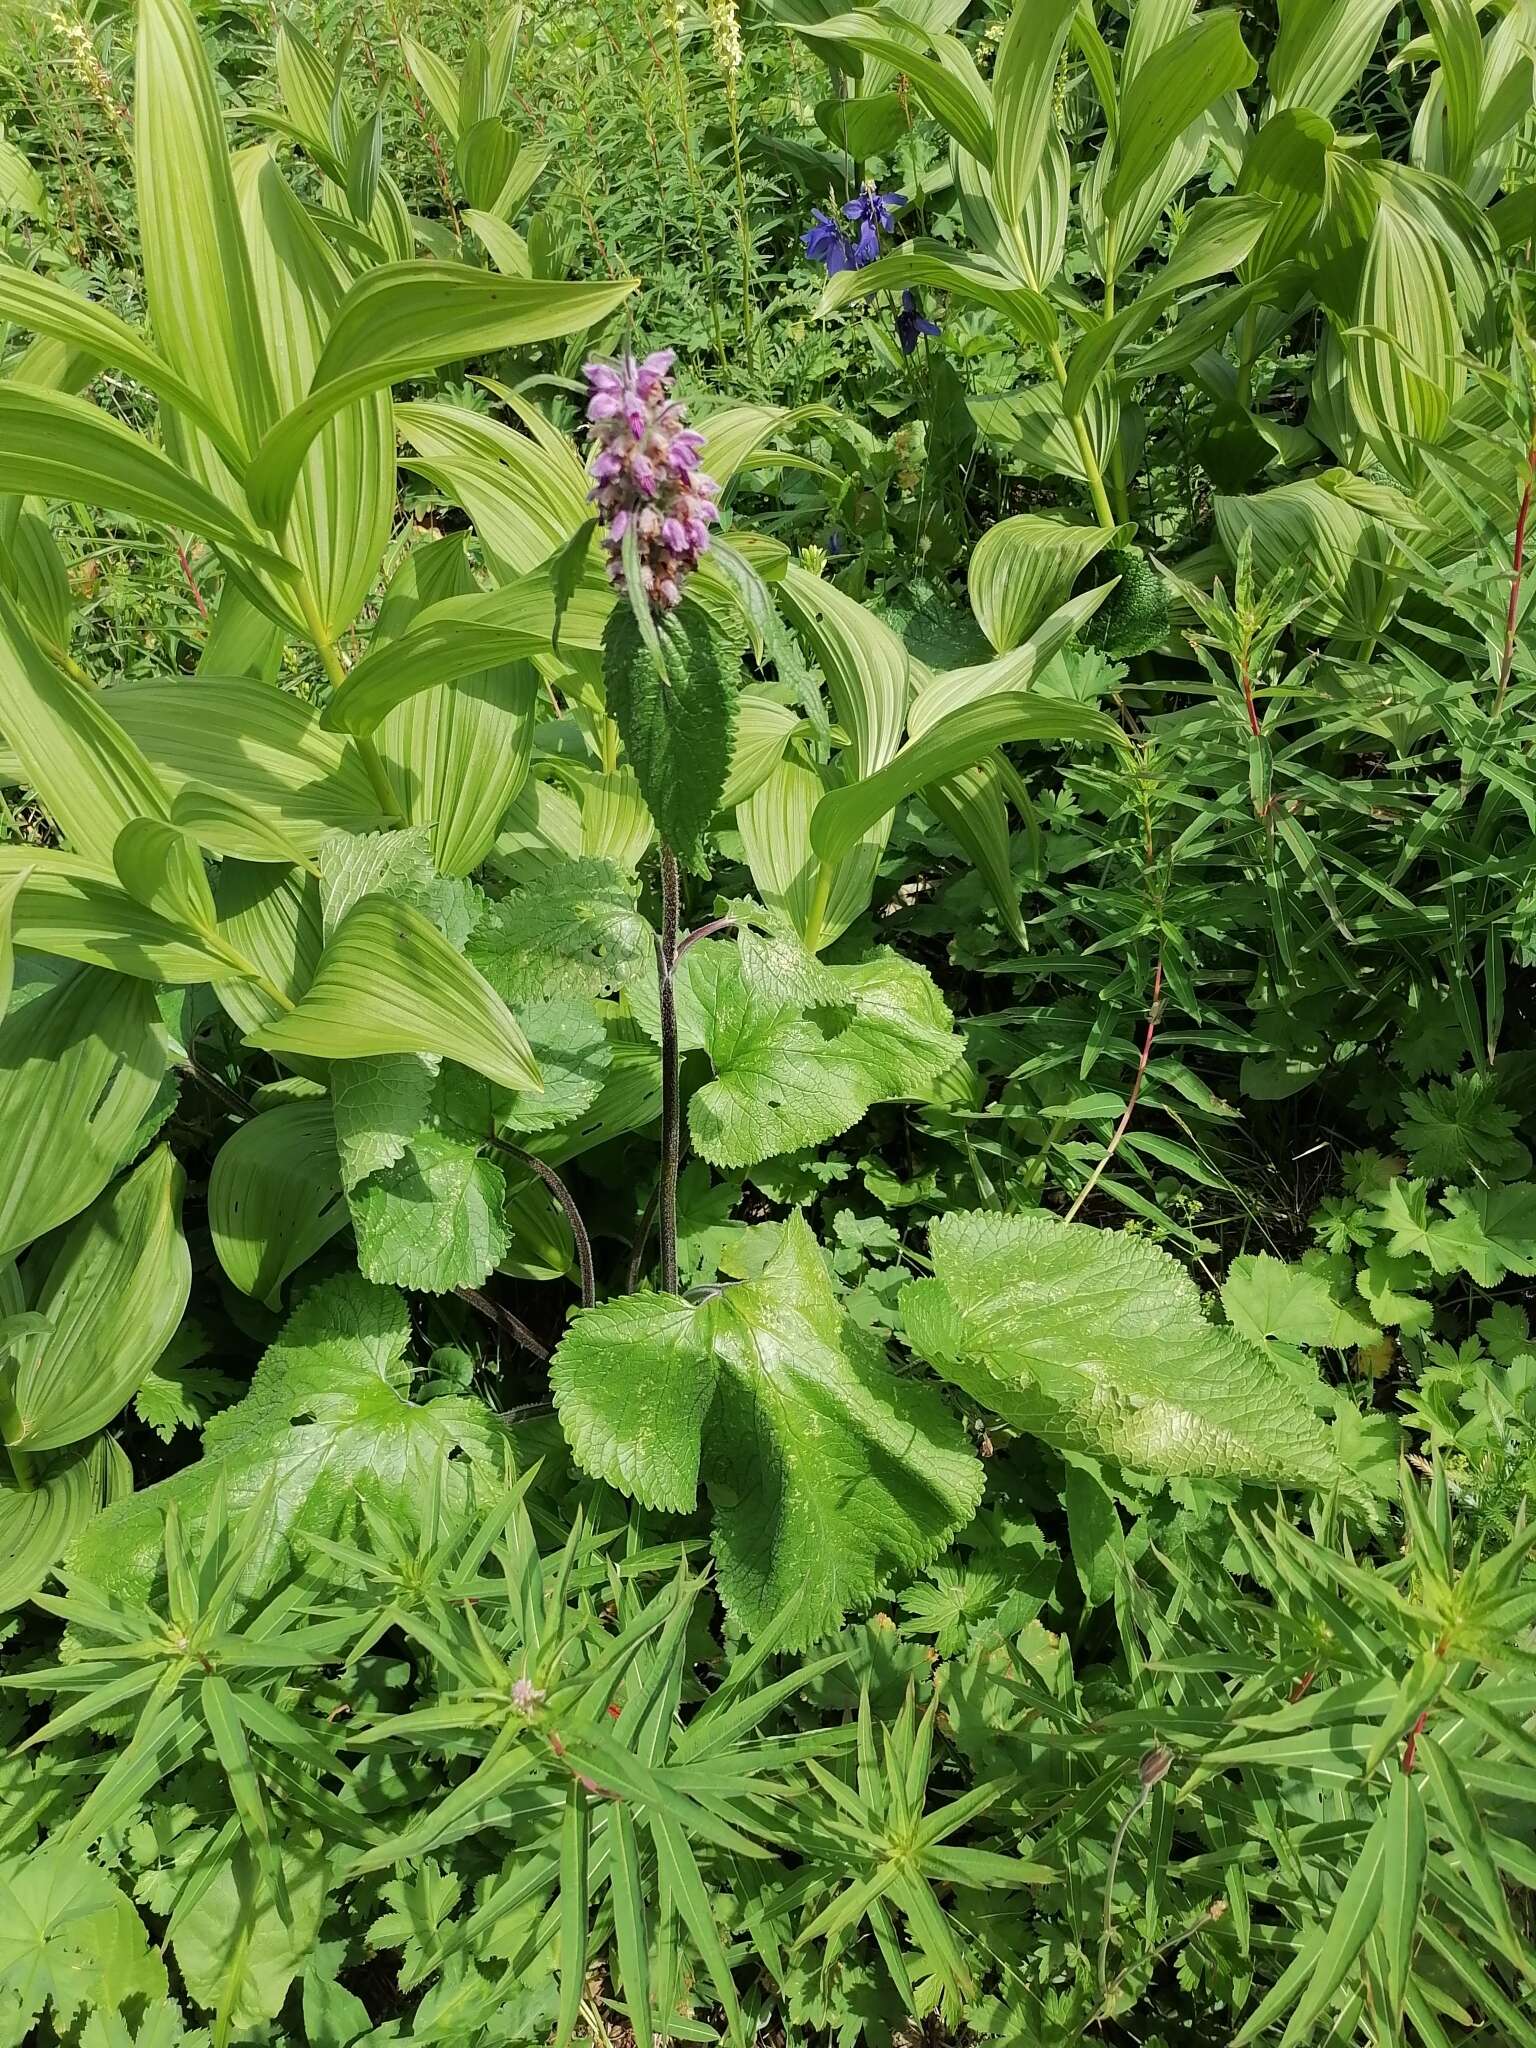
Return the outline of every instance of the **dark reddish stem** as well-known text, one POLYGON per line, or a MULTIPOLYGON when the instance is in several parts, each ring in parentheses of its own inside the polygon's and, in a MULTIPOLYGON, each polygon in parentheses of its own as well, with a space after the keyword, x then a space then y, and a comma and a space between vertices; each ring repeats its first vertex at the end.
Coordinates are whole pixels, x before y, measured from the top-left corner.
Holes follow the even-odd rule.
POLYGON ((1410 1775, 1415 1769, 1417 1742, 1425 1727, 1428 1717, 1427 1707, 1418 1717, 1406 1741, 1401 1762, 1402 1775, 1410 1775))
POLYGON ((1513 544, 1511 583, 1506 613, 1504 639, 1493 715, 1501 711, 1511 677, 1524 564, 1527 531, 1532 498, 1533 482, 1536 478, 1536 430, 1534 428, 1525 459, 1525 481, 1519 506, 1513 544))
POLYGON ((1296 1704, 1302 1699, 1314 1683, 1316 1675, 1315 1669, 1308 1669, 1297 1682, 1290 1693, 1288 1704, 1296 1704))
POLYGON ((700 941, 714 936, 735 926, 736 920, 731 916, 723 916, 710 921, 687 934, 681 941, 677 950, 677 957, 679 961, 693 945, 700 941))
POLYGON ((1068 1223, 1075 1219, 1117 1151, 1134 1114, 1145 1076, 1160 1017, 1163 966, 1160 954, 1155 971, 1151 1001, 1141 1051, 1128 1102, 1104 1152, 1086 1183, 1067 1212, 1065 1219, 1068 1223))

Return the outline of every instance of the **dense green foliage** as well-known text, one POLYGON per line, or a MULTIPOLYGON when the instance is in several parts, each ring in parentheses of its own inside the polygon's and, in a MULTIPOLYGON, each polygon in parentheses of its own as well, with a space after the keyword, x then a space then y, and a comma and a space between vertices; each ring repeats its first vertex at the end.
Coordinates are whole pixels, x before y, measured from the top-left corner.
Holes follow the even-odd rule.
POLYGON ((1536 2044, 1536 1334, 1536 823, 1527 533, 1536 451, 1528 266, 1536 228, 1534 0, 1292 0, 1243 10, 1144 0, 562 0, 0 4, 0 2045, 781 2042, 796 2048, 1536 2044))

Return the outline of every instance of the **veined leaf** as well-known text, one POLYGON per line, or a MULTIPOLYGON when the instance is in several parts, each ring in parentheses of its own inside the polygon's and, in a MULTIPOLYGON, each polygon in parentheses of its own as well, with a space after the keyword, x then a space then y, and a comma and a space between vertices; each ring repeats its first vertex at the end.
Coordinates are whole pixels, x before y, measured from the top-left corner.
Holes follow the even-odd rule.
POLYGON ((915 740, 909 740, 884 767, 860 781, 828 792, 818 805, 811 827, 812 846, 823 863, 834 864, 849 852, 866 830, 905 797, 982 759, 1000 745, 1015 741, 1076 740, 1091 744, 1124 746, 1119 728, 1101 713, 1066 702, 1006 693, 972 701, 947 714, 915 740))
POLYGON ((861 777, 884 765, 898 749, 911 692, 910 659, 901 640, 883 620, 836 587, 791 564, 781 586, 785 604, 809 642, 826 677, 839 722, 849 734, 854 771, 861 777))
POLYGON ((1023 0, 1014 7, 998 52, 993 79, 995 146, 991 183, 993 199, 1007 230, 1017 231, 1030 204, 1048 145, 1055 130, 1054 99, 1058 62, 1077 7, 1077 0, 1023 0))
POLYGON ((1423 472, 1419 449, 1442 438, 1465 382, 1460 329, 1441 258, 1433 239, 1416 221, 1383 204, 1377 212, 1361 274, 1354 329, 1346 337, 1350 401, 1363 431, 1392 474, 1411 488, 1423 472))
POLYGON ((696 1308, 671 1296, 638 1293, 579 1314, 555 1356, 551 1378, 566 1435, 582 1465, 651 1505, 691 1511, 701 1477, 715 1505, 714 1543, 722 1598, 747 1629, 760 1630, 797 1599, 792 1631, 779 1647, 798 1648, 837 1624, 844 1609, 865 1603, 889 1571, 923 1562, 973 1513, 981 1493, 981 1470, 934 1391, 891 1373, 880 1345, 843 1314, 807 1224, 796 1214, 762 1240, 773 1248, 757 1279, 736 1285, 696 1308))
POLYGON ((74 1224, 53 1258, 34 1304, 50 1328, 18 1363, 13 1393, 17 1426, 8 1440, 31 1452, 54 1450, 88 1437, 114 1418, 139 1385, 176 1330, 189 1298, 192 1265, 180 1222, 185 1175, 164 1144, 103 1195, 74 1224))
POLYGON ((293 580, 296 568, 268 545, 243 518, 129 428, 90 403, 67 394, 0 380, 0 465, 9 489, 50 499, 77 502, 202 535, 231 556, 285 583, 293 580))
POLYGON ((257 451, 246 478, 247 493, 254 513, 276 529, 281 526, 306 452, 325 423, 353 401, 410 377, 425 375, 447 363, 586 330, 615 310, 635 288, 635 280, 587 284, 500 277, 465 267, 432 262, 404 262, 378 267, 354 282, 341 302, 311 378, 308 396, 279 421, 257 451))
POLYGON ((341 1184, 331 1104, 324 1098, 279 1105, 249 1120, 224 1141, 215 1159, 208 1186, 208 1228, 221 1266, 236 1288, 273 1309, 280 1308, 283 1282, 349 1222, 341 1184))
POLYGON ((1183 132, 1222 95, 1252 83, 1256 67, 1242 40, 1240 17, 1235 9, 1216 9, 1199 15, 1190 25, 1161 45, 1134 72, 1121 105, 1115 166, 1104 191, 1104 211, 1112 218, 1131 209, 1139 187, 1149 184, 1183 132))
POLYGON ((36 334, 58 340, 116 367, 208 432, 229 460, 240 460, 241 446, 216 413, 141 333, 102 304, 87 299, 40 272, 0 262, 0 317, 36 334))
POLYGON ((113 871, 71 853, 34 846, 0 846, 0 874, 13 874, 20 866, 30 869, 12 904, 12 927, 15 946, 146 978, 185 984, 222 981, 243 971, 218 950, 137 903, 120 885, 113 871))
POLYGON ((0 1121, 9 1149, 8 1169, 0 1184, 0 1258, 6 1258, 79 1212, 99 1193, 122 1160, 157 1091, 167 1065, 167 1043, 150 982, 86 967, 67 973, 12 1010, 0 1023, 0 1121))
POLYGON ((52 1461, 30 1489, 19 1489, 8 1467, 0 1471, 0 1613, 21 1605, 43 1586, 56 1563, 76 1541, 97 1513, 132 1484, 123 1455, 109 1439, 100 1436, 91 1444, 78 1446, 52 1461))
POLYGON ((196 20, 185 0, 141 0, 136 66, 135 181, 145 280, 152 321, 163 353, 246 451, 254 449, 274 416, 273 386, 235 197, 221 107, 196 20))
POLYGON ((983 305, 998 313, 1022 339, 1047 346, 1056 340, 1058 326, 1056 315, 1044 297, 986 259, 958 251, 945 244, 914 239, 864 267, 839 273, 828 281, 817 310, 823 317, 848 305, 879 294, 924 287, 942 289, 963 302, 983 305))
POLYGON ((538 1066, 515 1019, 495 991, 420 912, 384 896, 367 896, 352 906, 325 947, 310 985, 296 1007, 247 1036, 267 1049, 336 1060, 399 1052, 433 1053, 450 1057, 504 1086, 538 1092, 543 1088, 538 1066))
POLYGON ((1327 117, 1357 83, 1379 41, 1385 19, 1392 10, 1394 0, 1279 0, 1279 35, 1265 77, 1276 109, 1302 108, 1327 117))
POLYGON ((987 530, 973 549, 967 574, 969 596, 974 614, 994 649, 1001 655, 1019 646, 1036 627, 1065 600, 1078 576, 1115 537, 1099 525, 1073 524, 1055 516, 1025 513, 1006 518, 987 530))
POLYGON ((217 912, 197 841, 177 825, 156 819, 132 819, 119 834, 113 849, 113 864, 119 881, 135 902, 175 924, 209 935, 217 931, 217 912))
POLYGON ((138 747, 113 717, 101 695, 69 677, 42 653, 9 593, 0 584, 0 725, 19 757, 27 778, 62 834, 79 855, 109 866, 122 828, 135 818, 166 819, 169 809, 166 792, 138 747))
POLYGON ((954 37, 915 26, 896 9, 876 8, 867 13, 847 13, 818 22, 797 21, 798 34, 828 41, 887 63, 907 79, 913 91, 951 136, 972 155, 990 167, 993 160, 992 96, 964 45, 954 37))
POLYGON ((162 1566, 165 1507, 175 1502, 191 1542, 217 1489, 232 1521, 259 1500, 266 1502, 262 1535, 248 1562, 251 1582, 267 1583, 305 1533, 341 1538, 356 1526, 361 1500, 408 1510, 438 1486, 448 1513, 464 1505, 470 1464, 496 1466, 506 1443, 503 1430, 482 1403, 449 1395, 419 1406, 409 1399, 411 1324, 403 1296, 346 1272, 312 1289, 263 1356, 245 1399, 211 1419, 204 1433, 203 1458, 170 1478, 119 1503, 92 1526, 75 1548, 71 1565, 108 1594, 144 1598, 162 1566))

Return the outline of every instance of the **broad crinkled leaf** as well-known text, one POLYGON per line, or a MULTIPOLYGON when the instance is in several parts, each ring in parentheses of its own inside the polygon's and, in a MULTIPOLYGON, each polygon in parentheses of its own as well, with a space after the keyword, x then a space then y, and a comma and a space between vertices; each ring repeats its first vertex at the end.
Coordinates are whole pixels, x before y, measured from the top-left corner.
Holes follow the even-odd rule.
POLYGON ((688 866, 704 872, 703 837, 721 802, 731 764, 740 668, 735 652, 697 606, 689 605, 661 628, 662 662, 647 645, 630 607, 622 602, 612 612, 604 639, 604 683, 608 710, 618 726, 630 767, 661 834, 688 866))
POLYGON ((700 1045, 709 1056, 715 1077, 698 1090, 689 1105, 689 1128, 696 1150, 716 1165, 737 1167, 839 1135, 879 1100, 919 1097, 956 1058, 961 1048, 948 1011, 930 977, 917 965, 885 951, 852 966, 825 967, 806 954, 747 932, 739 942, 717 941, 695 946, 686 954, 679 987, 679 1015, 686 1042, 700 1045))
POLYGON ((266 1537, 251 1561, 253 1578, 277 1569, 307 1533, 335 1536, 352 1526, 360 1498, 409 1509, 439 1475, 450 1499, 463 1503, 468 1483, 466 1466, 495 1463, 504 1443, 502 1428, 481 1402, 450 1396, 419 1405, 409 1398, 411 1323, 404 1297, 352 1272, 318 1284, 304 1299, 262 1358, 245 1399, 208 1422, 200 1461, 103 1512, 71 1554, 70 1567, 109 1592, 143 1597, 160 1567, 164 1508, 175 1500, 188 1527, 199 1525, 217 1484, 234 1520, 269 1488, 266 1537))
POLYGON ((675 1297, 644 1293, 615 1299, 579 1315, 555 1356, 551 1380, 566 1435, 583 1466, 652 1506, 691 1511, 701 1477, 715 1509, 714 1544, 721 1594, 727 1606, 748 1629, 761 1629, 794 1596, 800 1601, 785 1648, 802 1647, 837 1625, 845 1609, 867 1603, 889 1575, 922 1565, 975 1512, 983 1485, 982 1470, 935 1389, 894 1373, 879 1342, 844 1315, 807 1224, 797 1215, 762 1238, 772 1249, 757 1276, 695 1307, 675 1297))
POLYGON ((1016 1427, 1070 1451, 1107 1459, 1141 1473, 1324 1487, 1348 1483, 1328 1438, 1289 1373, 1237 1333, 1208 1321, 1193 1283, 1170 1255, 1139 1238, 1034 1214, 951 1213, 934 1224, 930 1245, 935 1277, 906 1286, 902 1306, 912 1347, 1016 1427))
POLYGON ((351 1191, 350 1200, 360 1267, 367 1278, 430 1293, 448 1293, 458 1286, 479 1286, 506 1253, 510 1240, 503 1214, 507 1190, 502 1171, 471 1142, 425 1128, 410 1139, 398 1160, 351 1191))
POLYGON ((425 1122, 440 1061, 418 1054, 389 1054, 333 1064, 330 1079, 331 1104, 343 1188, 347 1190, 401 1158, 409 1141, 425 1122))
POLYGON ((327 836, 319 849, 320 891, 325 932, 328 939, 352 905, 367 895, 382 895, 407 903, 430 919, 457 950, 462 950, 479 912, 480 898, 465 878, 440 876, 432 862, 430 828, 424 826, 362 834, 339 832, 327 836))
POLYGON ((522 889, 484 909, 467 945, 468 958, 514 1009, 532 997, 565 994, 595 996, 614 993, 638 976, 656 978, 656 943, 651 927, 635 907, 635 891, 613 863, 586 857, 563 861, 535 886, 522 889))

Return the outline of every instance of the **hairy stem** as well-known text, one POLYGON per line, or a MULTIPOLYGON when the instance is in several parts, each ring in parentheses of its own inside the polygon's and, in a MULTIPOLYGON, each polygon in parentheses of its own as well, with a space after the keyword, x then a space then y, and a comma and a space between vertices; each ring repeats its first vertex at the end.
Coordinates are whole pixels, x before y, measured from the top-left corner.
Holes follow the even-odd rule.
POLYGON ((591 1240, 580 1209, 566 1182, 554 1168, 535 1155, 503 1139, 493 1131, 488 1134, 492 1145, 534 1173, 549 1189, 564 1212, 571 1227, 579 1266, 582 1308, 590 1308, 596 1304, 595 1267, 591 1240))
POLYGON ((503 1329, 525 1350, 540 1362, 548 1362, 550 1355, 548 1350, 516 1314, 480 1290, 461 1286, 454 1293, 485 1318, 503 1329))
POLYGON ((680 880, 675 852, 663 842, 660 850, 662 910, 659 969, 662 1075, 662 1153, 658 1200, 660 1235, 661 1288, 666 1293, 678 1293, 677 1222, 677 1190, 681 1159, 680 1059, 674 979, 679 952, 680 880))

